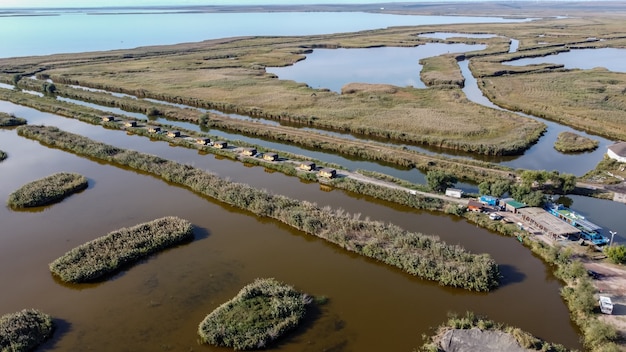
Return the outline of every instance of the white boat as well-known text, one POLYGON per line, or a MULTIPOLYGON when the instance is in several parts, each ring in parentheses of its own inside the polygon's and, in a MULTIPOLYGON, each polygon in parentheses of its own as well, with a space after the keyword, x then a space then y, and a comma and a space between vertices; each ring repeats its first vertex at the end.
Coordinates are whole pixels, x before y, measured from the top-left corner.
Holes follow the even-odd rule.
POLYGON ((599 298, 599 302, 600 308, 602 313, 607 314, 612 314, 613 304, 610 298, 611 297, 604 296, 600 296, 599 298))

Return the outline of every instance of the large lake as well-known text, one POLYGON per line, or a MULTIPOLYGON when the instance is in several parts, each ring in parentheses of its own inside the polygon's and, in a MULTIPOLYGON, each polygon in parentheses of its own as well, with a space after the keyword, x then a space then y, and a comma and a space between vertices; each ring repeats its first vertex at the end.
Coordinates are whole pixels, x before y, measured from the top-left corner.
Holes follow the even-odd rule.
POLYGON ((2 46, 0 57, 9 57, 133 48, 141 46, 196 42, 211 39, 251 35, 280 36, 326 34, 384 28, 394 26, 426 25, 462 23, 497 23, 529 21, 525 19, 506 19, 494 17, 440 16, 395 15, 354 12, 301 12, 279 13, 138 13, 114 14, 92 10, 59 12, 48 16, 0 16, 0 42, 2 46))

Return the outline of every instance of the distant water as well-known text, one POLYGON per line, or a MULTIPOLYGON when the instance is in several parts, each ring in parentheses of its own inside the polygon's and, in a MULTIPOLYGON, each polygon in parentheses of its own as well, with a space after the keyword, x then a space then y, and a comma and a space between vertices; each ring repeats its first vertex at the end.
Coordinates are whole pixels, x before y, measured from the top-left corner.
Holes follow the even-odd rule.
POLYGON ((11 57, 135 48, 141 46, 173 44, 187 42, 196 42, 211 39, 250 35, 279 36, 325 34, 358 31, 400 26, 469 23, 497 23, 530 21, 526 19, 506 19, 493 17, 441 16, 420 16, 381 14, 354 12, 300 12, 278 13, 162 13, 158 12, 114 14, 92 10, 71 11, 53 13, 32 11, 27 13, 38 16, 0 16, 0 57, 11 57))
POLYGON ((600 48, 598 49, 576 49, 552 55, 541 57, 527 58, 504 62, 505 65, 518 66, 522 66, 547 63, 552 64, 562 64, 567 69, 590 69, 602 67, 614 72, 626 72, 626 49, 612 48, 600 48))

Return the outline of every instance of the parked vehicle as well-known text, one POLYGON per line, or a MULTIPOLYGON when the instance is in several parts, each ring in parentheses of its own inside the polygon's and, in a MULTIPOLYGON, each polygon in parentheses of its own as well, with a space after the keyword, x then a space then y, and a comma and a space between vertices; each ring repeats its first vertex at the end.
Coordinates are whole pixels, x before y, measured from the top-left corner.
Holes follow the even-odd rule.
POLYGON ((600 308, 602 313, 607 314, 612 314, 613 305, 611 300, 610 297, 604 296, 600 296, 599 299, 600 308))

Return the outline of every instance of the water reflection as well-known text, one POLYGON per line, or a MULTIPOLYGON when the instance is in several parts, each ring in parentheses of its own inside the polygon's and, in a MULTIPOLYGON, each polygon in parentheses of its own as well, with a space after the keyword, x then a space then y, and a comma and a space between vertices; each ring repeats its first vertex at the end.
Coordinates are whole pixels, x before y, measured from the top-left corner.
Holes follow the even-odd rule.
POLYGON ((420 78, 422 66, 418 63, 420 59, 446 54, 482 50, 487 46, 482 45, 428 43, 415 47, 408 48, 394 47, 389 47, 358 49, 316 49, 303 60, 291 66, 283 67, 267 67, 265 71, 276 74, 280 79, 303 82, 314 88, 326 88, 332 91, 340 93, 343 85, 355 82, 389 84, 402 87, 409 86, 417 88, 427 88, 420 78))
POLYGON ((550 64, 561 64, 567 69, 591 69, 600 67, 615 72, 626 72, 626 62, 623 57, 626 57, 626 49, 610 48, 599 48, 597 49, 573 49, 569 51, 541 57, 530 58, 526 58, 503 62, 504 65, 517 66, 522 66, 549 63, 550 64))

